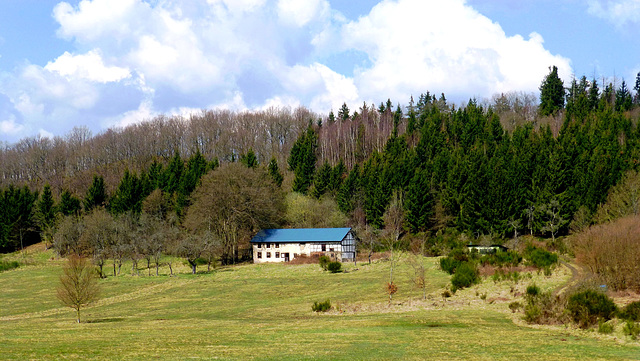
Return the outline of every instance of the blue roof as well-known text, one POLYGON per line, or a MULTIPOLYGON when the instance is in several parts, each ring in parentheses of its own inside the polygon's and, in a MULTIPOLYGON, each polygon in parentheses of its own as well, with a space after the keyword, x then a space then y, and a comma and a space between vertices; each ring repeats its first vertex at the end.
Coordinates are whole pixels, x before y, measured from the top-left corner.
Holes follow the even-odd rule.
POLYGON ((305 229, 266 229, 259 231, 255 237, 254 236, 250 243, 262 243, 266 242, 283 243, 312 242, 341 242, 352 228, 307 228, 305 229))

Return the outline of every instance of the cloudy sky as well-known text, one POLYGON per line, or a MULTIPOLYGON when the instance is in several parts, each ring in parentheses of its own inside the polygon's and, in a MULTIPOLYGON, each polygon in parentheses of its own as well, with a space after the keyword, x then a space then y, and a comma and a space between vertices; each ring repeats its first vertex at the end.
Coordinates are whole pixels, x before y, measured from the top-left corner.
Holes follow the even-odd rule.
POLYGON ((11 143, 27 136, 63 135, 76 125, 86 125, 95 133, 114 126, 122 126, 149 119, 158 114, 180 114, 220 107, 238 110, 280 106, 305 106, 322 114, 346 102, 354 110, 363 103, 387 101, 406 104, 412 94, 444 92, 450 101, 459 104, 473 97, 480 99, 508 90, 536 92, 550 65, 557 65, 566 82, 575 76, 615 77, 633 84, 640 67, 640 0, 239 0, 0 0, 0 141, 11 143))

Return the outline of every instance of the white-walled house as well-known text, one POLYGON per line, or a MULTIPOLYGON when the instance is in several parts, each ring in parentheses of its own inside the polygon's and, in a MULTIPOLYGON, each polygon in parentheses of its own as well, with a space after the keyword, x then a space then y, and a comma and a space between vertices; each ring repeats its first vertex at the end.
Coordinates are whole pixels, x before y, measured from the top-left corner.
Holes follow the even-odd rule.
POLYGON ((310 256, 317 253, 327 255, 334 259, 342 261, 355 261, 356 251, 356 241, 354 231, 350 228, 308 228, 304 229, 269 229, 261 230, 251 241, 253 252, 253 263, 280 262, 287 262, 301 255, 310 256))

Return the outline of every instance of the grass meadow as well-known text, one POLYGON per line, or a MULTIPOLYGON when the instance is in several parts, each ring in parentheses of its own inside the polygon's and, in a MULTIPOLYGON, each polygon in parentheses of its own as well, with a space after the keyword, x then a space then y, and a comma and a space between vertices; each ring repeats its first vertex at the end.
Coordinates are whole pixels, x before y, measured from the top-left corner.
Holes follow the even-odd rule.
POLYGON ((107 278, 100 281, 102 292, 99 302, 81 311, 82 324, 76 324, 74 310, 61 306, 54 294, 64 260, 56 258, 51 251, 33 249, 25 254, 17 253, 4 258, 22 260, 22 267, 0 273, 0 358, 4 360, 75 360, 84 359, 107 360, 198 360, 221 359, 250 360, 432 360, 455 359, 486 360, 574 360, 597 359, 607 360, 640 359, 640 342, 603 336, 591 331, 581 331, 563 326, 527 326, 520 320, 521 315, 510 313, 508 303, 519 298, 527 284, 534 282, 544 289, 556 288, 569 279, 569 272, 563 267, 551 277, 535 274, 518 282, 484 280, 482 284, 456 293, 453 297, 443 299, 442 294, 450 277, 437 269, 437 258, 423 259, 427 266, 427 300, 422 300, 422 291, 413 284, 413 267, 401 259, 395 275, 399 289, 390 307, 384 286, 388 280, 389 262, 379 261, 372 264, 345 265, 347 272, 335 274, 324 272, 316 265, 239 265, 191 275, 187 266, 177 260, 177 276, 169 277, 169 267, 162 267, 160 276, 148 276, 146 269, 132 277, 130 264, 123 266, 121 276, 113 277, 107 267, 107 278), (334 308, 327 313, 317 314, 311 311, 312 302, 330 299, 334 308))

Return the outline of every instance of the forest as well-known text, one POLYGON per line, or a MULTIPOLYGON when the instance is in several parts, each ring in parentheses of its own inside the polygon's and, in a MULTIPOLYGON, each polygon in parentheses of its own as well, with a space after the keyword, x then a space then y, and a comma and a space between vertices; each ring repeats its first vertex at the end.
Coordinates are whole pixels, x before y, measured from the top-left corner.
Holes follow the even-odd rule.
POLYGON ((385 237, 385 214, 393 205, 402 204, 401 238, 419 237, 434 240, 446 233, 464 234, 469 239, 487 238, 496 242, 525 233, 552 240, 638 211, 617 214, 611 208, 611 191, 622 187, 621 179, 634 180, 640 158, 640 73, 633 87, 582 77, 564 85, 554 66, 540 84, 540 95, 511 92, 480 101, 473 98, 461 107, 448 103, 445 94, 423 93, 403 106, 387 101, 350 110, 346 104, 324 116, 303 108, 274 108, 256 111, 207 110, 189 117, 159 117, 120 129, 110 129, 94 136, 86 127, 75 128, 64 137, 26 139, 0 148, 0 252, 11 252, 42 240, 61 254, 81 254, 92 257, 101 271, 111 259, 115 275, 125 259, 145 263, 150 272, 153 265, 158 266, 160 256, 170 254, 185 258, 196 272, 196 259, 206 259, 208 264, 236 262, 246 257, 250 238, 262 227, 354 226, 363 239, 385 237))

